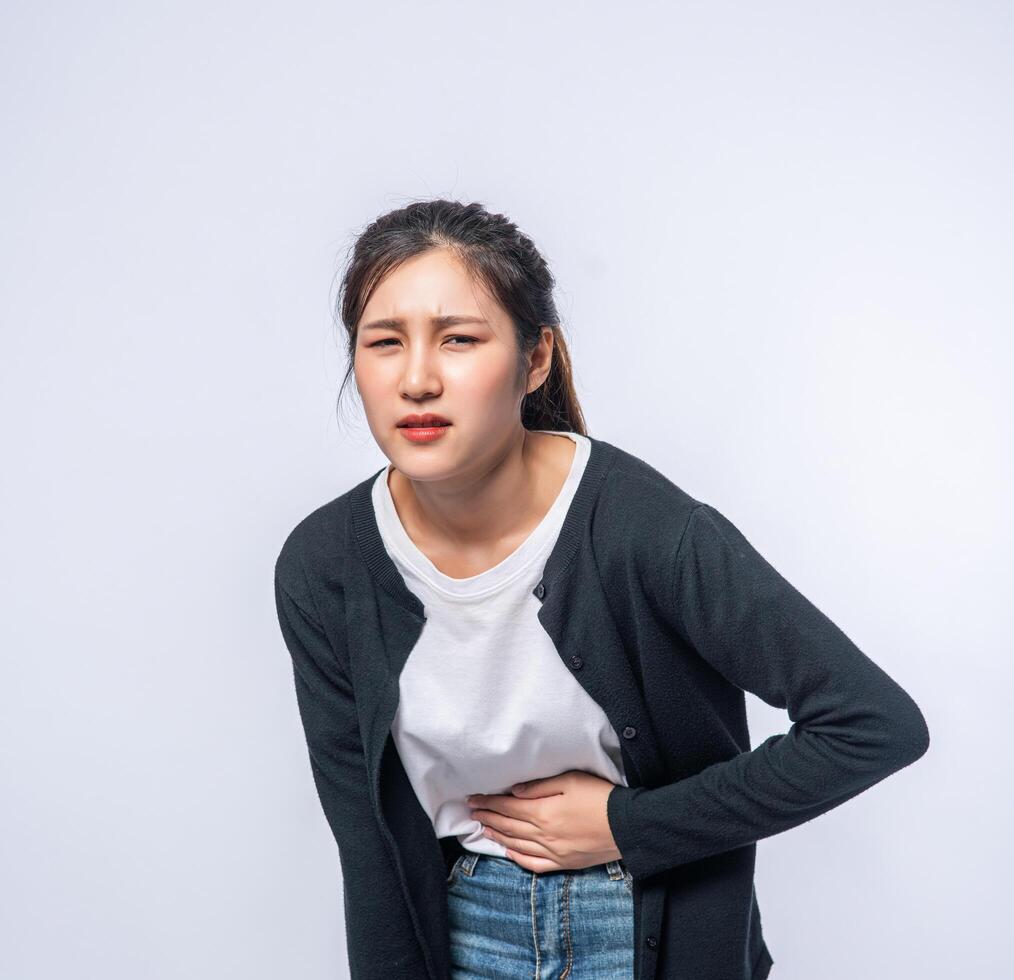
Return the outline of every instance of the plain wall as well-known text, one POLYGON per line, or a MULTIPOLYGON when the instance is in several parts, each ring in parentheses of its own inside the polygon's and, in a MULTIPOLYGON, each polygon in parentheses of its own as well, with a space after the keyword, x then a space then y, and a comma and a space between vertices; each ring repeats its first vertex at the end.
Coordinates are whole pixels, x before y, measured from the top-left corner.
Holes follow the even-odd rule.
MULTIPOLYGON (((1012 7, 1001 3, 466 3, 203 3, 9 3, 0 15, 2 416, 0 690, 0 975, 17 980, 92 977, 157 980, 324 980, 347 975, 337 850, 316 798, 272 594, 272 565, 286 533, 304 515, 384 465, 351 391, 340 426, 333 404, 346 363, 331 319, 336 274, 356 232, 380 213, 424 197, 476 200, 511 216, 541 247, 559 280, 558 300, 591 433, 638 455, 734 520, 765 556, 916 698, 931 727, 926 757, 834 811, 758 845, 757 891, 776 980, 1007 976, 1012 794, 1008 746, 1012 671, 1012 135, 1012 7)), ((749 697, 753 744, 789 725, 787 716, 749 697)))

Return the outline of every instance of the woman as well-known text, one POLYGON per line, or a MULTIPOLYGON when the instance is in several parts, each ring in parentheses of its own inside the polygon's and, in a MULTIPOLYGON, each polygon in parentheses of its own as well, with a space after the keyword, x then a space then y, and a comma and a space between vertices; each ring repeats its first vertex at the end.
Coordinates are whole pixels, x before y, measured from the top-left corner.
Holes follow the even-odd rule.
POLYGON ((378 218, 358 239, 340 291, 350 362, 370 428, 389 464, 301 520, 286 538, 275 567, 276 601, 317 791, 340 852, 349 963, 353 978, 527 977, 764 980, 774 962, 763 939, 753 879, 756 842, 837 806, 921 756, 929 745, 925 720, 912 698, 761 557, 729 519, 623 449, 586 434, 552 295, 554 280, 534 244, 505 218, 474 205, 440 200, 413 204, 378 218), (788 710, 793 727, 750 750, 744 692, 788 710))

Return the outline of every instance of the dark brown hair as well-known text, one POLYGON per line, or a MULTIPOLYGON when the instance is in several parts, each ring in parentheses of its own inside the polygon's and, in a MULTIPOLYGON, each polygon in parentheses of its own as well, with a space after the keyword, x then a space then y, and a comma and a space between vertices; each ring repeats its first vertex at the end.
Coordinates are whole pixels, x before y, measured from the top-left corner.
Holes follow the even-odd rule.
POLYGON ((336 312, 347 335, 349 365, 339 391, 338 402, 353 371, 359 321, 372 294, 383 277, 411 257, 433 249, 447 249, 455 255, 475 279, 483 284, 510 315, 518 342, 518 379, 522 386, 527 376, 527 357, 538 342, 543 325, 554 329, 554 347, 550 373, 540 387, 524 397, 520 417, 524 428, 576 432, 587 436, 584 419, 574 388, 571 363, 553 296, 555 279, 533 242, 502 214, 492 214, 479 204, 439 199, 412 203, 376 218, 356 238, 339 289, 336 312))

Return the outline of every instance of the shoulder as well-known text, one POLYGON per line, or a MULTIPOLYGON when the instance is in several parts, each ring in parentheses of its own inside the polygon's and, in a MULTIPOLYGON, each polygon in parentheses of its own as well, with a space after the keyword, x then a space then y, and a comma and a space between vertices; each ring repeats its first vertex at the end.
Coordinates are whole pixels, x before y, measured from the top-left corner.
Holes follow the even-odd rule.
POLYGON ((780 588, 780 576, 772 575, 770 565, 760 556, 737 526, 718 507, 692 494, 649 463, 617 447, 609 447, 610 461, 593 518, 591 533, 594 557, 601 575, 612 585, 611 594, 642 596, 668 616, 674 615, 674 597, 685 595, 690 603, 712 597, 721 602, 737 588, 745 595, 780 588))
POLYGON ((661 606, 667 605, 677 555, 695 512, 704 505, 701 500, 649 462, 621 448, 606 443, 607 464, 591 519, 590 535, 591 551, 600 576, 608 585, 608 594, 616 596, 641 597, 661 606))
POLYGON ((274 571, 276 582, 296 599, 311 590, 311 585, 325 580, 337 584, 354 542, 351 527, 352 497, 374 479, 374 475, 302 516, 285 536, 275 561, 274 571))
POLYGON ((732 594, 735 587, 755 597, 779 595, 786 586, 785 579, 759 551, 738 524, 714 504, 694 496, 644 460, 612 446, 614 461, 607 471, 592 533, 596 559, 612 575, 636 575, 641 588, 666 602, 677 590, 702 595, 732 594))
POLYGON ((673 546, 678 546, 695 510, 706 504, 648 462, 622 448, 607 443, 611 459, 605 475, 596 513, 596 528, 600 539, 608 539, 617 547, 638 550, 650 554, 662 551, 668 553, 673 546))

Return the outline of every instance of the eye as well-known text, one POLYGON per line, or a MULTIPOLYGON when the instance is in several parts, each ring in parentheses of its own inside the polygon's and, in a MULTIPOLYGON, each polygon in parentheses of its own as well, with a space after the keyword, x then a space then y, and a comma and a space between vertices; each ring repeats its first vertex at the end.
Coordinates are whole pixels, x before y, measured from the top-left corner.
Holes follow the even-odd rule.
MULTIPOLYGON (((447 340, 464 342, 461 344, 454 343, 452 346, 470 345, 478 343, 477 338, 460 335, 454 335, 447 338, 447 340)), ((365 345, 370 348, 382 348, 392 344, 400 343, 397 338, 385 338, 365 345)))

